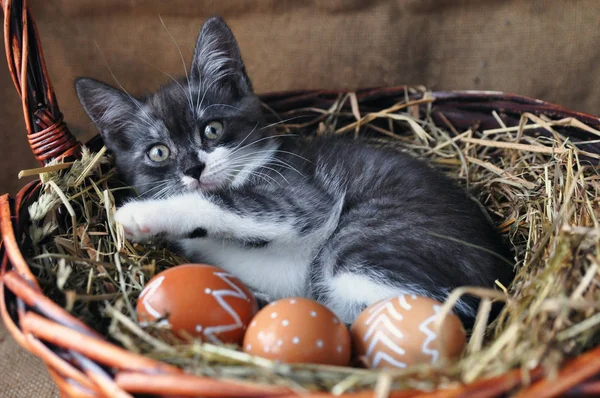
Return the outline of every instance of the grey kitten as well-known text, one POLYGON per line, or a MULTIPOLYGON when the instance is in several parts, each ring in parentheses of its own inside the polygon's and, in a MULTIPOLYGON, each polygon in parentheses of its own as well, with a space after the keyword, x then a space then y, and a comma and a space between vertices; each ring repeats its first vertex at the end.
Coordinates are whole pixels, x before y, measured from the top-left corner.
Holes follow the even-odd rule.
MULTIPOLYGON (((144 241, 160 236, 178 245, 192 261, 214 264, 236 275, 265 302, 295 295, 313 298, 328 306, 348 325, 367 306, 378 300, 403 293, 425 295, 442 301, 453 288, 465 285, 493 287, 496 278, 507 285, 513 277, 510 254, 494 227, 490 225, 479 207, 447 177, 411 156, 338 138, 303 138, 277 134, 264 118, 232 33, 222 20, 214 17, 206 22, 198 38, 188 79, 181 79, 140 100, 93 79, 77 79, 76 88, 80 101, 99 130, 126 181, 136 187, 141 196, 119 208, 115 216, 132 241, 144 241)), ((471 323, 478 300, 466 297, 455 308, 467 324, 471 323)))

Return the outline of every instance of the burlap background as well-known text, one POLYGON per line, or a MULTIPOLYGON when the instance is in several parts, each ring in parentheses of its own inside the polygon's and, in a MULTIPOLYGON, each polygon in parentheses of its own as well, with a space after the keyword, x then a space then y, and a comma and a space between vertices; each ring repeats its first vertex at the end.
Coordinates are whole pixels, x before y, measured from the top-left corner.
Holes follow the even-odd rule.
MULTIPOLYGON (((72 87, 75 76, 86 75, 112 81, 103 55, 122 85, 135 95, 169 80, 159 69, 174 76, 183 72, 178 52, 159 20, 160 14, 189 62, 196 36, 203 20, 215 12, 225 17, 237 36, 250 74, 258 92, 307 88, 344 88, 404 84, 422 84, 434 89, 485 89, 506 91, 535 97, 593 114, 600 114, 600 2, 596 0, 583 1, 413 0, 378 1, 358 0, 255 0, 170 0, 125 1, 119 0, 37 0, 31 2, 41 35, 47 62, 62 110, 70 126, 83 141, 95 132, 79 106, 72 87)), ((4 63, 0 60, 0 192, 13 192, 25 183, 16 179, 17 170, 37 166, 27 149, 20 105, 4 63)), ((0 329, 0 395, 8 397, 48 397, 56 395, 41 365, 16 347, 4 330, 0 329)))

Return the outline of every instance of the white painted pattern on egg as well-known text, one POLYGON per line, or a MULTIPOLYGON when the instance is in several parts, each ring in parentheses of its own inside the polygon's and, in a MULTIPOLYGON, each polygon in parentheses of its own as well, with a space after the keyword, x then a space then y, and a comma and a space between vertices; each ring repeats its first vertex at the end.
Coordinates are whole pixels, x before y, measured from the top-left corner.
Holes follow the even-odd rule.
POLYGON ((147 312, 155 318, 159 318, 163 315, 159 311, 152 307, 152 306, 148 301, 160 286, 163 282, 165 278, 164 275, 157 278, 146 286, 141 293, 140 297, 142 300, 142 304, 147 312))
MULTIPOLYGON (((372 334, 380 328, 380 325, 387 331, 398 339, 403 339, 403 334, 390 319, 385 313, 380 313, 378 317, 372 322, 364 336, 363 340, 366 341, 370 339, 372 334)), ((399 319, 402 320, 402 318, 399 319)))
MULTIPOLYGON (((408 310, 412 309, 412 307, 408 302, 405 294, 403 294, 398 297, 399 303, 402 308, 406 310, 408 310)), ((413 294, 409 296, 414 300, 418 299, 417 298, 416 295, 413 294)))
POLYGON ((426 335, 426 338, 423 342, 421 349, 423 354, 431 356, 431 363, 436 362, 439 357, 439 350, 432 348, 428 347, 437 337, 434 331, 429 328, 429 325, 433 323, 441 310, 441 306, 437 305, 433 305, 434 312, 435 313, 426 319, 420 324, 418 329, 426 335))
MULTIPOLYGON (((383 343, 386 347, 386 348, 394 353, 399 356, 403 356, 406 352, 403 348, 398 345, 392 340, 384 332, 380 331, 376 331, 372 339, 370 340, 368 348, 366 353, 367 357, 369 357, 376 353, 375 349, 378 343, 383 343)), ((400 331, 397 332, 400 333, 400 331)))
POLYGON ((383 360, 394 367, 401 368, 405 368, 407 367, 406 363, 395 359, 395 358, 391 356, 385 352, 381 351, 377 351, 373 357, 371 361, 373 367, 377 367, 383 360))
MULTIPOLYGON (((368 318, 363 321, 366 331, 362 337, 366 345, 365 357, 372 367, 385 367, 386 364, 392 367, 401 368, 406 368, 408 358, 404 358, 407 352, 406 347, 402 347, 401 341, 405 338, 401 325, 410 318, 408 313, 414 308, 410 301, 418 300, 416 295, 401 295, 396 298, 382 301, 368 310, 368 318), (404 310, 404 314, 399 311, 404 310)), ((411 329, 411 333, 423 333, 425 337, 420 348, 422 353, 431 358, 431 363, 436 362, 440 356, 440 351, 431 345, 437 337, 431 326, 441 310, 441 306, 433 305, 434 314, 428 317, 419 324, 416 331, 411 329)))
POLYGON ((226 272, 219 271, 212 274, 219 278, 229 286, 230 288, 221 289, 212 291, 208 288, 204 289, 207 294, 212 293, 218 305, 227 313, 231 316, 233 323, 225 325, 206 327, 204 330, 204 334, 209 340, 219 342, 214 335, 220 333, 231 331, 239 328, 243 328, 244 324, 238 315, 225 298, 230 297, 240 299, 247 299, 248 297, 245 292, 232 281, 234 276, 226 272))
MULTIPOLYGON (((365 326, 367 326, 367 331, 364 335, 363 340, 369 345, 365 354, 369 361, 372 367, 377 367, 384 361, 394 367, 405 368, 406 364, 402 357, 406 354, 406 350, 389 337, 392 336, 397 340, 401 340, 404 336, 398 325, 404 319, 403 315, 398 312, 394 306, 393 300, 386 300, 374 306, 369 311, 370 315, 365 322, 365 326), (385 351, 376 348, 380 343, 385 347, 385 351)), ((413 307, 408 304, 405 296, 401 295, 398 299, 398 304, 404 309, 408 311, 413 307)))

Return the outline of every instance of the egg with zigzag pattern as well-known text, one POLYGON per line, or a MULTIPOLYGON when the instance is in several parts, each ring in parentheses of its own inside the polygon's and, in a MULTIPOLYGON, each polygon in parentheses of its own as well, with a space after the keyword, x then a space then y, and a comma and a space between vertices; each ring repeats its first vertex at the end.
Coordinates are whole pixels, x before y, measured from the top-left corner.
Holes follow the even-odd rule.
POLYGON ((155 275, 145 286, 137 299, 137 315, 141 326, 155 331, 168 330, 176 337, 186 340, 193 338, 212 343, 223 343, 240 344, 250 320, 258 310, 257 303, 251 292, 238 278, 219 268, 203 264, 184 264, 170 268, 155 275))
POLYGON ((361 313, 353 323, 350 331, 357 362, 374 369, 389 369, 406 368, 412 365, 428 363, 433 364, 443 359, 451 360, 459 356, 464 350, 466 343, 466 332, 460 319, 453 313, 449 313, 440 320, 442 304, 427 297, 406 294, 382 300, 370 306, 361 313))

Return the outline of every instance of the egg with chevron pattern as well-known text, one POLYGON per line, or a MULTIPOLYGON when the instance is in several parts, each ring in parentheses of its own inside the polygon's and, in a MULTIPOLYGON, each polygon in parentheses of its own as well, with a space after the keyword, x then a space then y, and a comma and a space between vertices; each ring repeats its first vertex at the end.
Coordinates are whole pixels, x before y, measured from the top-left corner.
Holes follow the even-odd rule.
POLYGON ((462 323, 458 317, 452 313, 447 314, 441 320, 440 327, 436 328, 440 315, 442 304, 427 297, 406 294, 382 300, 370 306, 360 314, 352 325, 350 331, 357 361, 370 368, 377 369, 390 369, 405 368, 415 364, 434 363, 442 359, 452 360, 462 353, 466 344, 466 333, 462 323))
POLYGON ((184 264, 167 269, 154 276, 145 286, 137 299, 137 310, 138 320, 141 326, 169 330, 176 336, 183 339, 195 338, 206 342, 240 344, 242 340, 248 324, 258 309, 257 303, 251 292, 238 278, 219 268, 204 264, 184 264))

